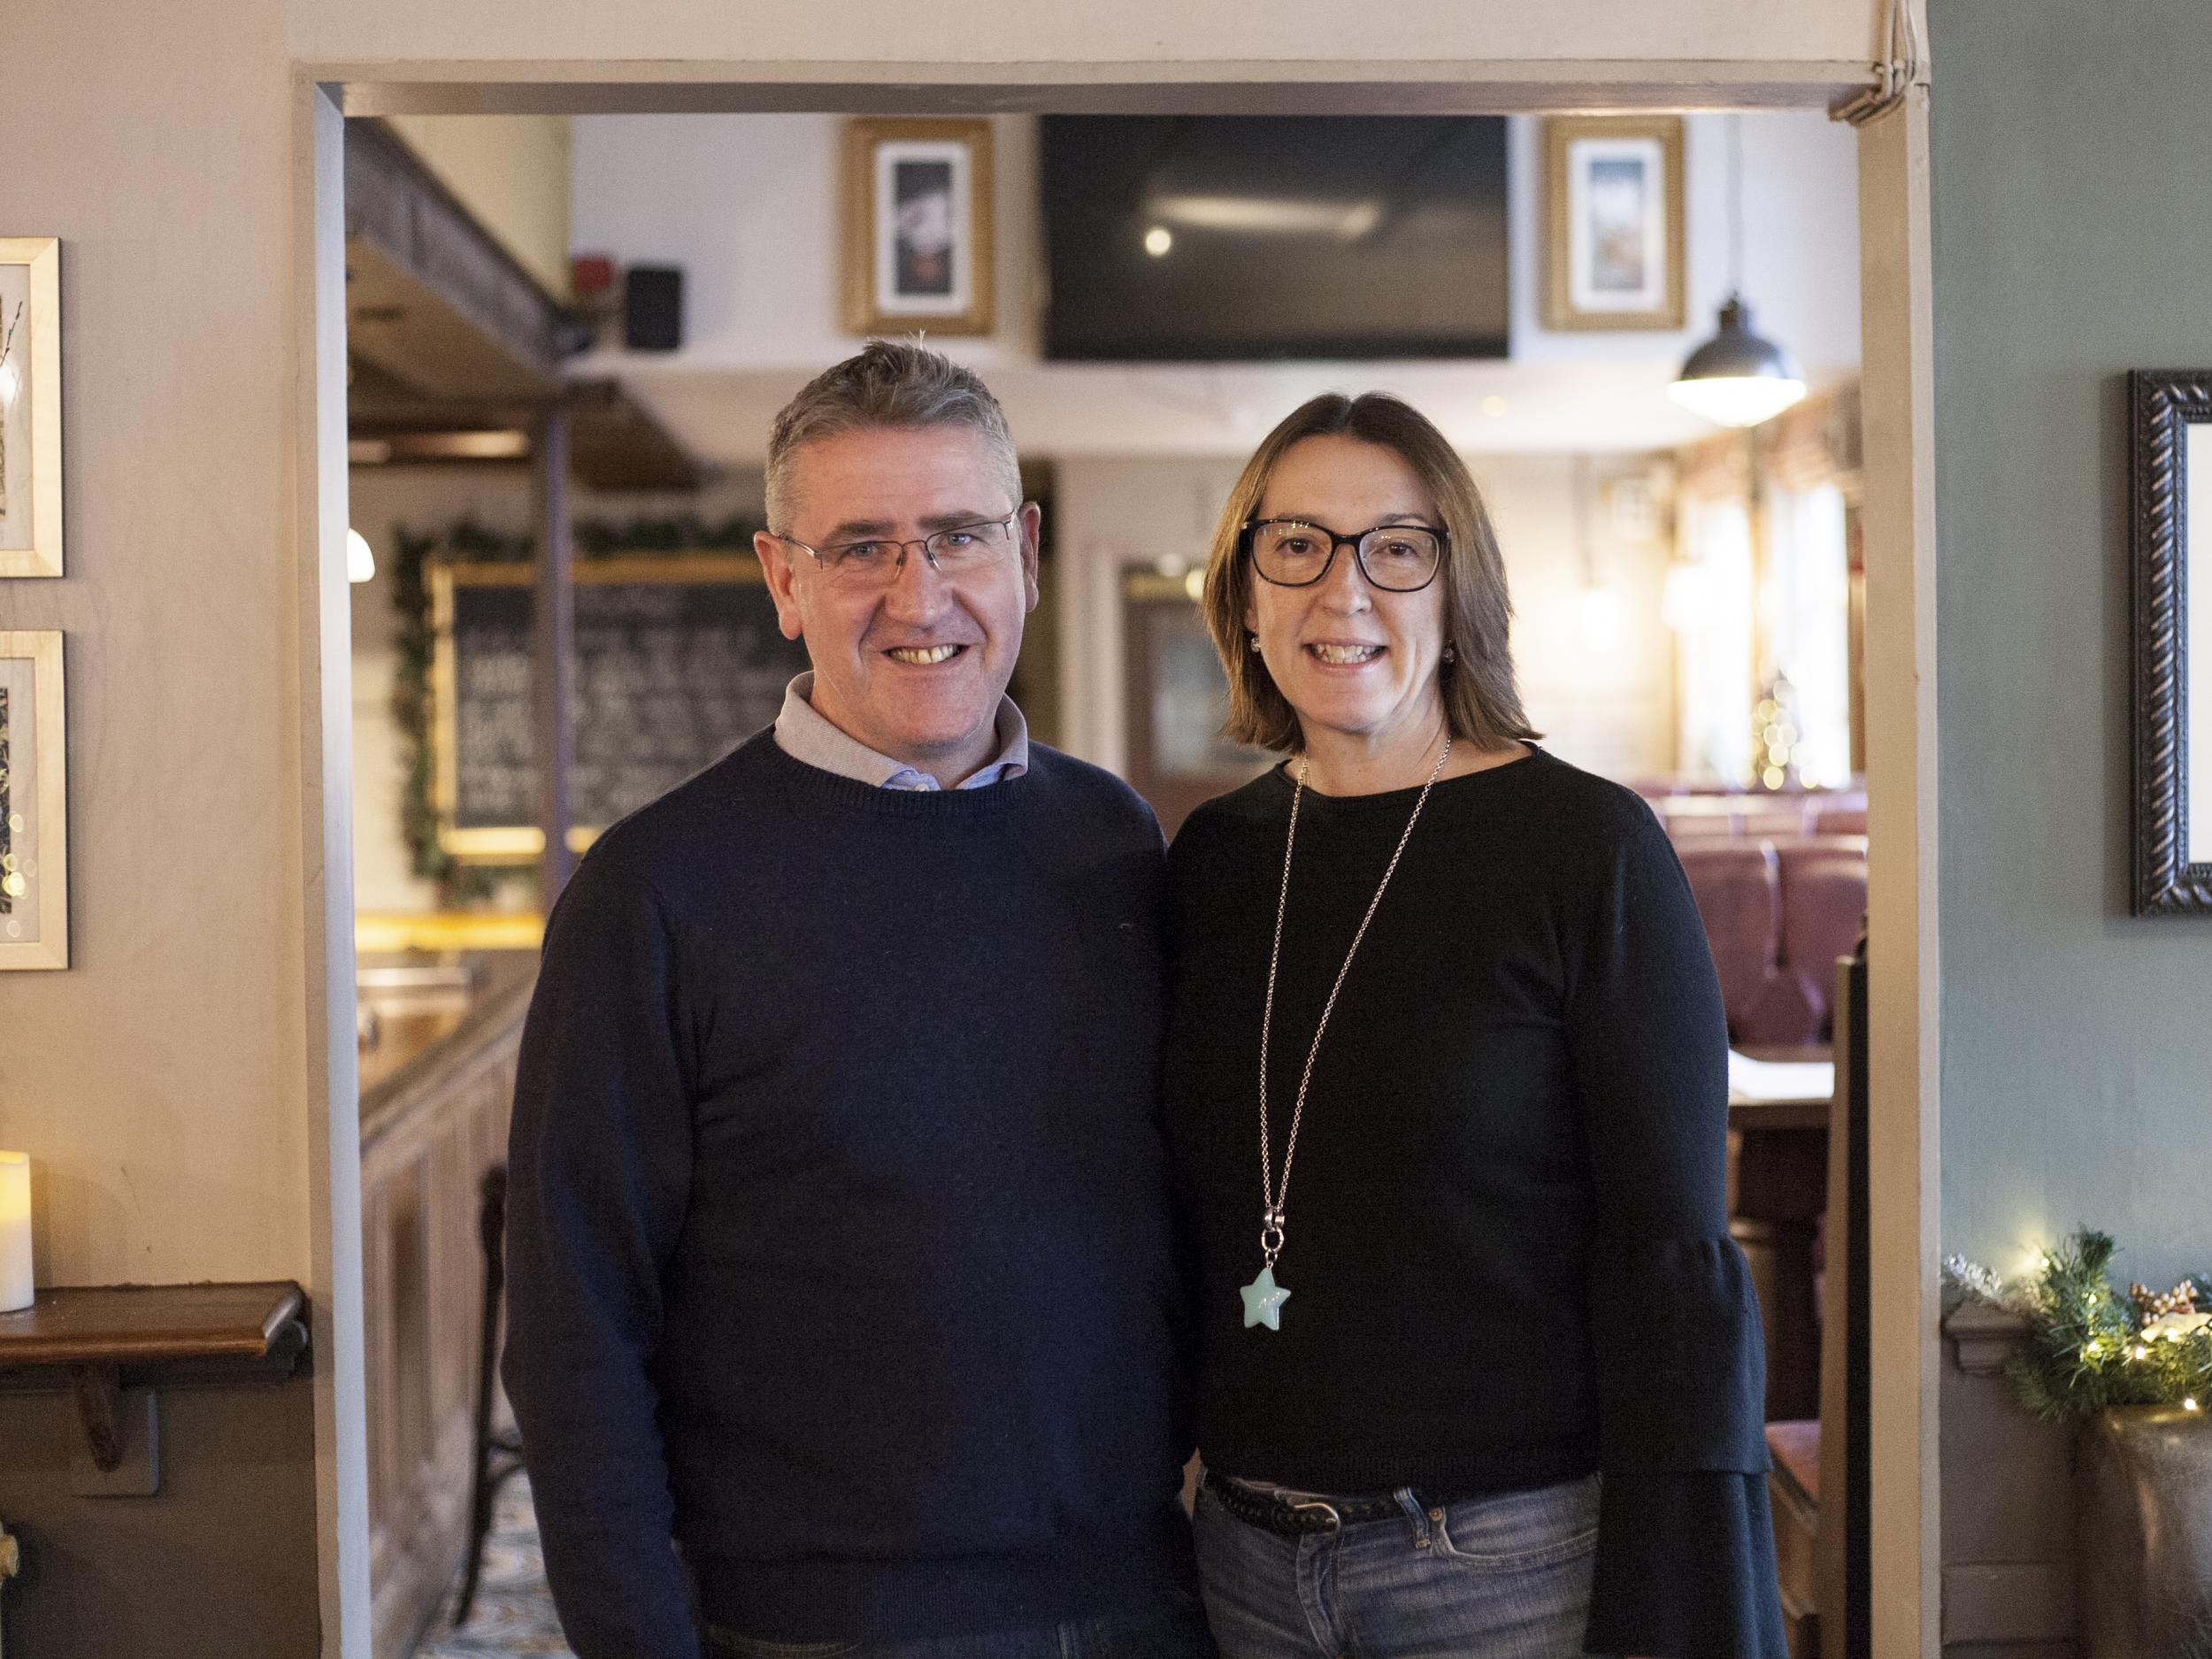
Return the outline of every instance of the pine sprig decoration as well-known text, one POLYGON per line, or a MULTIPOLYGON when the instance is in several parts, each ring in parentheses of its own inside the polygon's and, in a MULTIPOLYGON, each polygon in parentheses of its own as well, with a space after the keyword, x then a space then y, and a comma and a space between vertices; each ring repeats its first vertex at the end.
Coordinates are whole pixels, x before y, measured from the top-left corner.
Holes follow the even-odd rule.
POLYGON ((2110 1235, 2085 1228, 2045 1255, 2032 1280, 2008 1286, 1986 1270, 1956 1258, 1947 1263, 1947 1278, 1972 1297, 2021 1313, 2028 1322, 2027 1341, 2007 1368, 2023 1407, 2039 1418, 2057 1422, 2120 1406, 2177 1404, 2193 1409, 2212 1397, 2212 1316, 2194 1312, 2195 1281, 2188 1280, 2163 1297, 2134 1284, 2125 1294, 2116 1293, 2108 1273, 2117 1248, 2110 1235))
MULTIPOLYGON (((442 817, 435 804, 432 675, 435 644, 429 566, 441 538, 395 527, 391 569, 396 659, 390 708, 402 737, 402 827, 414 874, 436 884, 441 909, 455 909, 489 895, 497 882, 494 872, 462 864, 446 851, 438 836, 442 817)), ((465 534, 472 526, 462 526, 455 533, 465 534)))

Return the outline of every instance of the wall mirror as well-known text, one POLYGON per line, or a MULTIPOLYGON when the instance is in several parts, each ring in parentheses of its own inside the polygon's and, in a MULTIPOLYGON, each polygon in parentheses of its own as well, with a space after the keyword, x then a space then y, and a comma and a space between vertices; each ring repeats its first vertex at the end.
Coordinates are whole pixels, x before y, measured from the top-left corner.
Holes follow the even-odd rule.
POLYGON ((2138 370, 2130 375, 2132 417, 2132 565, 2134 817, 2132 908, 2134 914, 2212 913, 2212 371, 2138 370))

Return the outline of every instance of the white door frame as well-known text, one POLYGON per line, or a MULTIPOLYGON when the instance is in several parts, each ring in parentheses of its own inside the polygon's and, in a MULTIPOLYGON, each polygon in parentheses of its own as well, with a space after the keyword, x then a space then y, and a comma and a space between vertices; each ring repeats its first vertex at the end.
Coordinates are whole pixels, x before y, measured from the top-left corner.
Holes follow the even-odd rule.
MULTIPOLYGON (((1433 113, 1626 109, 1820 108, 1865 82, 1864 64, 1539 63, 1415 65, 1270 61, 1142 65, 614 63, 588 65, 519 62, 295 65, 296 306, 305 374, 299 516, 303 764, 322 807, 308 822, 307 1024, 325 1044, 313 1116, 317 1297, 319 1494, 326 1655, 366 1659, 369 1609, 361 1294, 350 849, 350 664, 347 624, 342 116, 416 112, 992 111, 1363 112, 1378 106, 1433 113)), ((1870 864, 1870 1219, 1873 1651, 1883 1657, 1938 1654, 1939 984, 1936 834, 1936 654, 1927 90, 1923 83, 1859 128, 1870 864)))

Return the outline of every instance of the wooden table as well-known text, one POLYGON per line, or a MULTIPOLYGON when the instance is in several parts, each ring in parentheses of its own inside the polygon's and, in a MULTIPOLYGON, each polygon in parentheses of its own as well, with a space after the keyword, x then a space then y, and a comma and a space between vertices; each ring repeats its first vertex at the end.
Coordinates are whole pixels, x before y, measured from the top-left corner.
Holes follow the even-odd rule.
MULTIPOLYGON (((1827 1096, 1730 1104, 1727 1195, 1731 1233, 1745 1254, 1758 1295, 1767 1349, 1767 1417, 1770 1420, 1814 1417, 1818 1414, 1821 1317, 1817 1242, 1827 1194, 1828 1126, 1832 1102, 1827 1096)), ((1784 1062, 1829 1060, 1832 1051, 1824 1046, 1802 1048, 1745 1048, 1749 1058, 1784 1062)))

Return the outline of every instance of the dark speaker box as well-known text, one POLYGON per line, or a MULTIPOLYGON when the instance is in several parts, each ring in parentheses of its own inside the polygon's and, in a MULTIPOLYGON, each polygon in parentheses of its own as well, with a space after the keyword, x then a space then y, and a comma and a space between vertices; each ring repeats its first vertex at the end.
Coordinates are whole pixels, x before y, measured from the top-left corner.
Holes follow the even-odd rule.
POLYGON ((630 266, 624 273, 623 326, 625 349, 635 351, 672 351, 681 348, 683 330, 683 271, 676 266, 630 266))

